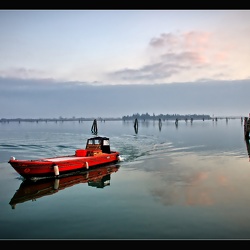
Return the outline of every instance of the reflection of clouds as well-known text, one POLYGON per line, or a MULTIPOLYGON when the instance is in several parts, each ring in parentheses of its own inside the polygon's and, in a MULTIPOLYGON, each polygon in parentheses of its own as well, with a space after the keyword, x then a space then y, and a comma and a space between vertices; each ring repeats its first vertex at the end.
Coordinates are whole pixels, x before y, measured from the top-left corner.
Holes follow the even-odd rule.
MULTIPOLYGON (((179 155, 174 159, 163 167, 157 166, 157 170, 161 169, 157 176, 158 181, 154 181, 155 185, 150 189, 154 197, 164 205, 169 206, 169 205, 204 206, 208 206, 234 202, 234 199, 238 199, 241 197, 239 188, 245 188, 243 182, 242 177, 239 170, 239 166, 241 163, 245 164, 242 159, 222 156, 220 157, 216 156, 216 158, 207 156, 207 157, 190 154, 182 155, 184 156, 179 155)), ((245 176, 247 183, 246 185, 250 188, 250 168, 249 171, 249 177, 245 176)))
POLYGON ((214 203, 212 199, 209 194, 209 191, 207 190, 202 190, 199 194, 198 196, 192 192, 188 193, 187 201, 187 205, 207 205, 205 206, 212 205, 214 203))
POLYGON ((228 178, 225 176, 218 176, 218 182, 219 182, 221 186, 226 186, 230 183, 228 183, 228 178))
POLYGON ((201 173, 197 173, 194 179, 194 183, 192 184, 198 184, 198 182, 203 181, 205 181, 208 177, 208 173, 206 172, 199 172, 201 173))

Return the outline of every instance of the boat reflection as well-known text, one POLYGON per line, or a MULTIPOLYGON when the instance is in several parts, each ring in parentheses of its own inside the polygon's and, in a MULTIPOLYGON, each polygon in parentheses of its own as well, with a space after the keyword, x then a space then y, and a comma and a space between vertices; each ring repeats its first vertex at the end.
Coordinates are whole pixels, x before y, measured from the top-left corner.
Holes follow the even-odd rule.
POLYGON ((110 185, 111 175, 112 173, 117 172, 120 166, 116 164, 109 165, 95 168, 88 171, 80 171, 72 173, 67 175, 63 175, 59 178, 49 178, 37 179, 36 181, 27 179, 21 183, 19 188, 16 192, 12 198, 9 203, 14 210, 17 204, 32 200, 33 201, 44 196, 52 195, 63 189, 73 186, 80 183, 86 183, 90 186, 98 188, 103 188, 110 185))

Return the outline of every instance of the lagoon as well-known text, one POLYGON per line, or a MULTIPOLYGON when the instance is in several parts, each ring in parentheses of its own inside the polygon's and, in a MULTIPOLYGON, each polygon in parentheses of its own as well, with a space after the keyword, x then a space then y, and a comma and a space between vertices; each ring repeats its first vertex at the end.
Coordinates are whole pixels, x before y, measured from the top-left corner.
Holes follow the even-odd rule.
POLYGON ((75 176, 68 182, 50 182, 27 184, 7 162, 11 156, 26 159, 72 154, 76 148, 85 147, 87 138, 92 136, 91 131, 92 121, 40 122, 0 122, 0 187, 1 193, 0 212, 0 239, 7 240, 29 239, 42 240, 52 239, 59 240, 142 240, 149 239, 156 240, 203 239, 250 239, 250 168, 248 143, 244 138, 243 125, 241 119, 218 119, 217 121, 209 120, 179 121, 176 127, 174 120, 163 120, 161 127, 156 120, 139 121, 137 134, 131 121, 98 121, 98 135, 110 137, 111 148, 120 152, 123 161, 108 168, 109 174, 102 176, 102 170, 97 173, 84 173, 80 176, 75 176), (21 193, 29 196, 26 200, 16 197, 21 193), (99 174, 100 179, 90 178, 99 174))

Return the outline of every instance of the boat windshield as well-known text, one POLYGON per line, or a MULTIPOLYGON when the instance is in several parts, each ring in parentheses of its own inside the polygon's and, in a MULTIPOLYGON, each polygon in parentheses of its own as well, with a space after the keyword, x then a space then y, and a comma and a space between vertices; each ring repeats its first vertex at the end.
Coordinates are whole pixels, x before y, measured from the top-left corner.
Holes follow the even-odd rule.
POLYGON ((90 139, 88 142, 89 145, 97 145, 101 144, 101 140, 97 139, 90 139))
POLYGON ((109 151, 111 149, 107 149, 110 147, 110 143, 109 138, 108 138, 94 137, 96 138, 92 138, 88 139, 87 143, 86 148, 91 148, 96 147, 100 148, 105 151, 109 151))
POLYGON ((109 140, 103 140, 103 145, 109 145, 109 140))

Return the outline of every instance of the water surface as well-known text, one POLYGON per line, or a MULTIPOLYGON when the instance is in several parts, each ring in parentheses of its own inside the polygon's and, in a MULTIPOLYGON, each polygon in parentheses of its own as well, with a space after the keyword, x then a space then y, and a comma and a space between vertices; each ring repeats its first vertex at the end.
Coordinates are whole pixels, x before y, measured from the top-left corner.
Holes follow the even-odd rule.
POLYGON ((95 173, 83 173, 57 183, 53 181, 41 183, 26 183, 7 162, 11 156, 22 159, 27 159, 72 154, 78 148, 84 148, 88 137, 92 137, 91 130, 92 122, 19 122, 0 123, 0 198, 0 239, 250 239, 250 165, 247 145, 244 139, 243 126, 240 119, 222 119, 217 121, 207 120, 179 121, 178 126, 171 120, 162 121, 162 126, 156 121, 139 121, 137 134, 131 121, 114 121, 98 122, 98 135, 109 136, 112 150, 119 151, 123 160, 117 164, 95 173), (19 196, 29 195, 23 201, 19 196))

